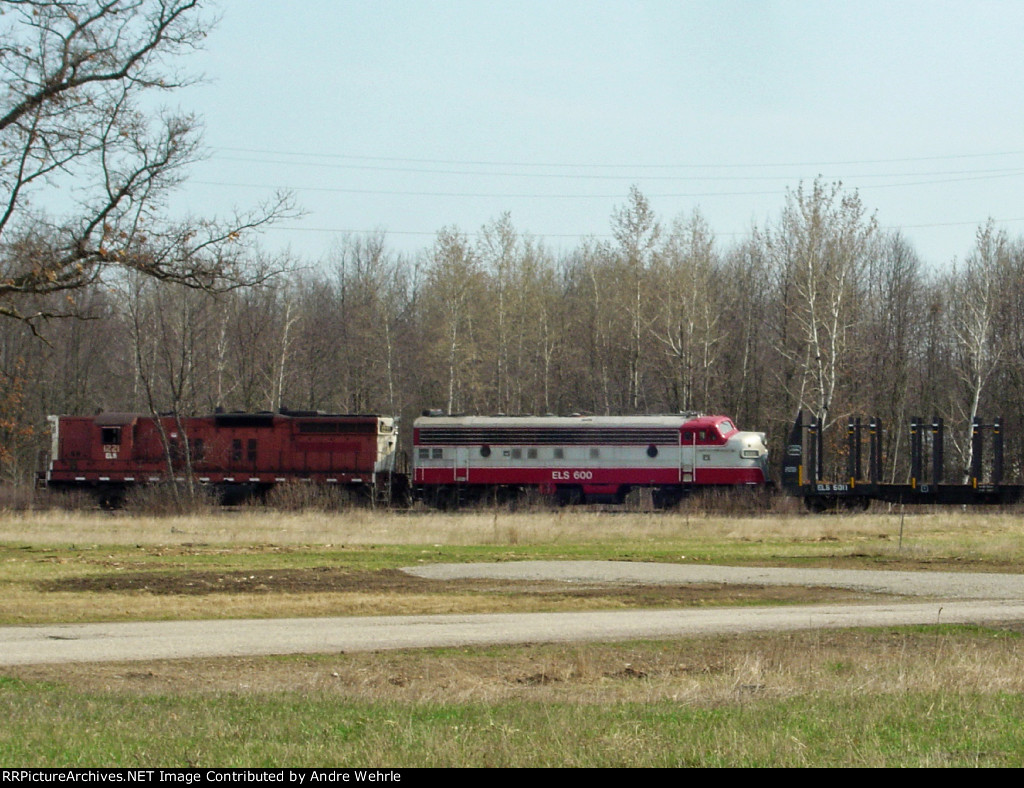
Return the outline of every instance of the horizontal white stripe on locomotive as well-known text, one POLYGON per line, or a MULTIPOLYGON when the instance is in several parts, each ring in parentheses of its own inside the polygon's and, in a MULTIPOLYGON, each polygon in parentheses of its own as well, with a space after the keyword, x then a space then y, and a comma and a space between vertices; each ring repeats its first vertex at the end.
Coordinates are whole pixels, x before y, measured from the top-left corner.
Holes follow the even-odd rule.
POLYGON ((687 445, 658 446, 656 452, 651 452, 646 444, 638 446, 626 445, 589 445, 583 446, 552 447, 548 446, 534 447, 515 445, 489 445, 470 448, 446 446, 423 447, 419 450, 431 456, 421 456, 419 452, 413 454, 416 466, 448 467, 455 461, 476 466, 541 465, 552 462, 563 463, 582 463, 588 466, 598 464, 605 460, 612 464, 628 461, 647 465, 676 464, 681 460, 688 460, 734 464, 740 459, 739 447, 731 444, 712 446, 699 445, 695 447, 687 445))
POLYGON ((585 428, 550 430, 526 429, 465 429, 421 428, 417 445, 479 445, 483 444, 536 445, 679 445, 681 436, 678 430, 585 428))
MULTIPOLYGON (((727 417, 641 416, 611 417, 553 417, 419 417, 414 423, 414 445, 560 445, 680 445, 682 428, 696 430, 710 430, 714 424, 727 417)), ((712 430, 710 436, 712 440, 719 440, 717 431, 712 430)), ((729 431, 735 430, 730 420, 729 431)))

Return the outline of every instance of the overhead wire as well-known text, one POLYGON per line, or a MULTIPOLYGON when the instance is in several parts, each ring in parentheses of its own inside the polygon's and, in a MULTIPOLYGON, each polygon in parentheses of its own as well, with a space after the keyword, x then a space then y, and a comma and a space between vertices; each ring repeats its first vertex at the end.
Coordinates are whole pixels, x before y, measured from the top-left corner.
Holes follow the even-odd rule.
MULTIPOLYGON (((214 161, 338 170, 356 170, 376 173, 484 178, 549 179, 559 181, 687 182, 708 183, 769 182, 792 184, 818 179, 855 184, 856 190, 895 189, 1024 176, 1023 166, 870 172, 835 175, 752 174, 764 169, 884 165, 912 164, 992 159, 1024 156, 1023 151, 823 161, 739 163, 636 163, 628 164, 512 161, 383 156, 218 146, 211 157, 214 161), (526 172, 468 169, 480 167, 523 168, 526 172), (715 174, 716 170, 732 173, 745 168, 749 174, 715 174), (294 157, 290 160, 258 158, 263 156, 294 157), (222 155, 226 153, 255 154, 259 157, 222 155), (629 174, 615 174, 610 171, 629 169, 629 174), (890 179, 888 183, 869 182, 878 179, 890 179), (686 174, 665 174, 677 169, 686 174)), ((394 197, 525 200, 621 200, 622 193, 563 192, 412 189, 360 188, 305 185, 275 185, 214 180, 192 180, 195 184, 214 187, 254 189, 286 189, 297 193, 308 192, 394 197)), ((788 185, 782 188, 741 190, 644 191, 650 199, 702 199, 784 195, 792 189, 788 185)), ((899 225, 900 230, 977 225, 977 221, 958 221, 899 225)), ((362 230, 278 226, 278 230, 348 234, 367 232, 362 230)), ((588 233, 540 233, 538 237, 556 238, 611 237, 588 233)), ((433 236, 437 231, 387 230, 391 236, 433 236)), ((1023 219, 995 219, 997 223, 1013 223, 1023 219)), ((727 237, 742 233, 718 233, 727 237)))

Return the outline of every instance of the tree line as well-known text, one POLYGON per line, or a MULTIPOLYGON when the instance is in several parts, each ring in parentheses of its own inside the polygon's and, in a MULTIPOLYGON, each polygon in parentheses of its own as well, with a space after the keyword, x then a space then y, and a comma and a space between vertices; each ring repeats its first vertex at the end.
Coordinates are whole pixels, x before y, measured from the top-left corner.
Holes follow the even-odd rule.
MULTIPOLYGON (((454 227, 445 228, 417 255, 391 251, 385 234, 343 237, 325 259, 307 267, 282 259, 259 261, 262 269, 282 271, 264 281, 220 292, 169 285, 137 271, 120 271, 76 290, 77 319, 5 323, 0 356, 0 434, 7 449, 3 473, 10 479, 26 479, 43 447, 47 414, 88 414, 101 410, 193 413, 295 409, 400 415, 407 425, 425 407, 466 414, 669 413, 693 410, 731 415, 742 428, 769 432, 775 456, 798 408, 810 409, 831 425, 855 413, 882 417, 893 477, 905 472, 910 416, 946 417, 954 471, 970 464, 969 423, 975 415, 1006 417, 1012 470, 1024 459, 1024 441, 1015 440, 1024 394, 1024 243, 989 225, 981 227, 967 257, 941 269, 926 267, 900 232, 881 232, 856 193, 821 181, 790 191, 776 221, 729 245, 721 244, 698 211, 664 224, 637 188, 611 216, 612 241, 588 241, 557 255, 501 215, 471 237, 454 227)), ((39 295, 33 308, 44 312, 55 295, 39 295)))

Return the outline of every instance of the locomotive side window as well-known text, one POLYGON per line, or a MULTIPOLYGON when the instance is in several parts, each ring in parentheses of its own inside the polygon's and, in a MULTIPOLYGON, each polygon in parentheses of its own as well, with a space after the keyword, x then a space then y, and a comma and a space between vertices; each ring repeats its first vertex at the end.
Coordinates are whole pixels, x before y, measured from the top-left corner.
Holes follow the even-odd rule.
POLYGON ((257 439, 248 439, 247 454, 248 461, 254 463, 257 461, 258 453, 257 449, 258 447, 257 439))
POLYGON ((515 448, 511 450, 511 459, 522 459, 522 450, 519 448, 515 448))
POLYGON ((564 459, 564 448, 558 447, 553 449, 553 455, 554 459, 564 459))
POLYGON ((425 460, 430 458, 430 450, 426 448, 419 448, 418 452, 418 456, 420 460, 425 460))
POLYGON ((232 461, 241 461, 242 457, 242 441, 239 439, 233 439, 232 442, 232 452, 231 457, 232 461))
POLYGON ((690 430, 685 430, 683 433, 683 443, 692 443, 694 438, 694 433, 690 430))
POLYGON ((192 449, 192 456, 194 461, 200 462, 204 460, 205 454, 205 446, 203 438, 197 438, 193 440, 192 449))
POLYGON ((535 448, 529 448, 527 451, 527 459, 537 459, 538 455, 538 450, 535 448))
POLYGON ((597 447, 592 447, 589 451, 589 457, 592 459, 596 459, 600 457, 600 451, 597 447))
POLYGON ((433 448, 432 451, 432 459, 443 459, 443 449, 439 448, 433 448))
POLYGON ((121 427, 105 427, 101 429, 101 441, 103 445, 120 445, 121 441, 121 427))

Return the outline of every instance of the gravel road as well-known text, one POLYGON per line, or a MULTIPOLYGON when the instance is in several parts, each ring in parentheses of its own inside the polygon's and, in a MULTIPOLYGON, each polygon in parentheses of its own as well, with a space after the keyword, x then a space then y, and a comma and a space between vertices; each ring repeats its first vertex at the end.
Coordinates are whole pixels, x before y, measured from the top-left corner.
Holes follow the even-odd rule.
POLYGON ((558 580, 569 583, 624 583, 646 585, 713 583, 756 585, 790 585, 839 588, 873 593, 931 597, 942 599, 987 599, 1024 600, 1024 575, 988 573, 924 572, 738 567, 632 562, 596 561, 534 561, 518 562, 458 564, 427 564, 402 570, 423 578, 442 580, 483 578, 513 580, 558 580))
POLYGON ((826 586, 929 599, 885 604, 791 606, 523 614, 502 614, 153 622, 0 627, 0 665, 358 651, 479 644, 655 638, 714 633, 942 623, 1000 623, 1024 621, 1024 576, 1000 574, 895 572, 720 567, 614 562, 513 562, 494 564, 426 565, 405 570, 414 575, 443 579, 479 577, 528 580, 561 580, 567 583, 625 583, 648 584, 725 583, 826 586))

